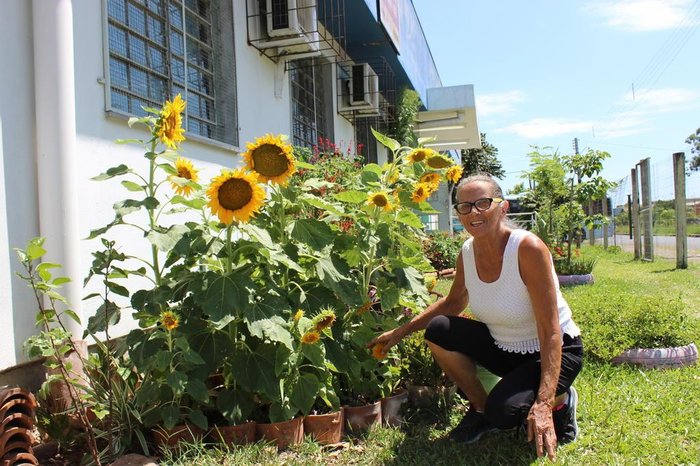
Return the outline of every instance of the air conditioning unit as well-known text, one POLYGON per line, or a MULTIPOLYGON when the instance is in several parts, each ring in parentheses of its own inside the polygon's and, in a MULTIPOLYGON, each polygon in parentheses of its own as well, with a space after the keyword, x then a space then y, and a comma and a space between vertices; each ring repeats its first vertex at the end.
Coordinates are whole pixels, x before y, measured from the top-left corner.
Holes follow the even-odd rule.
POLYGON ((357 64, 350 67, 349 79, 343 81, 343 94, 339 107, 339 111, 355 111, 369 116, 377 113, 379 109, 379 78, 369 64, 357 64))
POLYGON ((266 0, 267 32, 269 37, 297 36, 301 34, 306 34, 317 29, 317 19, 316 0, 266 0))

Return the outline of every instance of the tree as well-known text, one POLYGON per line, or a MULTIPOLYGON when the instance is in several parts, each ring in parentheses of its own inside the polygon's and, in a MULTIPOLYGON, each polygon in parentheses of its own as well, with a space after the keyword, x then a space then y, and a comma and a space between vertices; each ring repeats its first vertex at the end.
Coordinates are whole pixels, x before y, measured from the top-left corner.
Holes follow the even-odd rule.
POLYGON ((496 178, 501 179, 505 176, 505 171, 497 157, 498 153, 498 149, 487 141, 485 133, 481 133, 481 143, 482 147, 478 149, 463 149, 461 152, 461 158, 463 169, 463 178, 476 173, 488 173, 496 178))
POLYGON ((413 90, 407 88, 401 91, 397 108, 395 125, 392 132, 395 139, 399 141, 402 145, 414 147, 418 146, 418 140, 414 130, 414 123, 421 105, 419 94, 413 90))
POLYGON ((691 152, 694 156, 690 162, 690 170, 700 170, 700 126, 693 134, 689 135, 685 142, 691 145, 691 152))

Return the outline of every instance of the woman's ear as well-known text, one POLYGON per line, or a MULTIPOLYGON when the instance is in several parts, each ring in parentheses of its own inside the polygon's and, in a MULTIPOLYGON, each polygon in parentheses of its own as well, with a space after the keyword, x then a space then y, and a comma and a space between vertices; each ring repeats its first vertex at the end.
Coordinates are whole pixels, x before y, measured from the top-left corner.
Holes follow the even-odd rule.
POLYGON ((504 214, 506 214, 509 210, 509 205, 510 207, 509 201, 505 200, 501 203, 503 215, 504 214))

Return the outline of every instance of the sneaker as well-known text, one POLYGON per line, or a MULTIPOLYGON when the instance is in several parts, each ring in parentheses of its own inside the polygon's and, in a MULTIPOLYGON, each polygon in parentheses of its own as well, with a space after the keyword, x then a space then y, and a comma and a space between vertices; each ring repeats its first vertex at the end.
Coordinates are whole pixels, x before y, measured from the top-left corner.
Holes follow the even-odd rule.
POLYGON ((564 408, 553 413, 553 420, 558 443, 561 444, 565 444, 576 440, 578 433, 578 427, 576 417, 576 413, 578 401, 578 395, 576 390, 572 385, 568 391, 569 398, 564 408))
POLYGON ((469 409, 458 425, 449 433, 448 437, 454 441, 469 444, 475 442, 481 438, 484 434, 498 430, 488 422, 485 415, 476 411, 477 410, 469 409))

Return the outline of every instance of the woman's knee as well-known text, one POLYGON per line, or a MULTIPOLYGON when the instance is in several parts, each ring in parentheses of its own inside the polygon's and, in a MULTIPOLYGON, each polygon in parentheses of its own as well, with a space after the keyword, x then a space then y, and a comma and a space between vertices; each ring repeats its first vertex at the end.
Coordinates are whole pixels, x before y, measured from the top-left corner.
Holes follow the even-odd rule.
POLYGON ((489 422, 494 426, 501 429, 509 429, 521 425, 525 420, 530 409, 531 403, 526 400, 519 397, 506 397, 492 396, 493 392, 487 399, 485 409, 485 414, 489 422))
POLYGON ((450 330, 450 321, 448 317, 443 315, 439 315, 432 318, 425 329, 424 339, 428 341, 444 347, 446 342, 446 338, 450 330))

